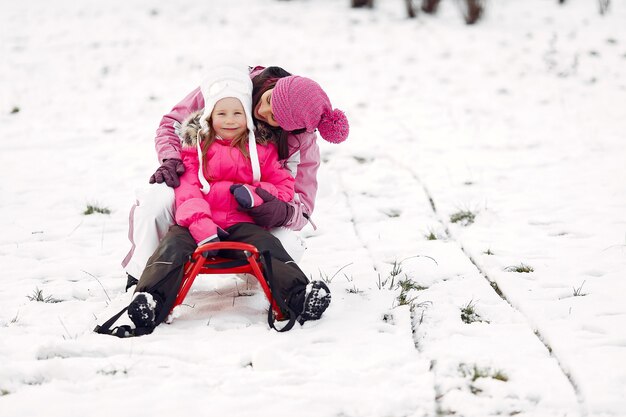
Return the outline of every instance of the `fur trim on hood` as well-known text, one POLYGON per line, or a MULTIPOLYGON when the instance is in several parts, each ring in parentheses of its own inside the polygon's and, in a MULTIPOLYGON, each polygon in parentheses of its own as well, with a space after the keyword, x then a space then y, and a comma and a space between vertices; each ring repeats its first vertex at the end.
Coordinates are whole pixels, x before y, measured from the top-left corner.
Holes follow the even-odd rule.
POLYGON ((180 129, 180 135, 182 142, 182 147, 197 147, 198 136, 201 130, 201 125, 200 120, 205 109, 201 109, 189 115, 182 123, 180 129))

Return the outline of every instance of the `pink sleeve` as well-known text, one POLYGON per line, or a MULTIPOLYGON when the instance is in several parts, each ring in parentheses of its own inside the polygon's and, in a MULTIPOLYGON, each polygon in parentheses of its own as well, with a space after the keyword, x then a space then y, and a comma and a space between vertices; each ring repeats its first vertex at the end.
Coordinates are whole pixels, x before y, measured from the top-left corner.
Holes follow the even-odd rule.
POLYGON ((294 141, 297 147, 286 161, 286 165, 293 171, 295 171, 295 193, 293 201, 288 203, 294 207, 294 213, 291 220, 286 223, 285 227, 295 230, 301 230, 309 221, 314 209, 317 190, 317 172, 320 165, 320 152, 316 140, 317 138, 315 133, 305 133, 295 136, 290 136, 290 144, 294 141))
POLYGON ((177 128, 188 115, 204 107, 204 99, 199 86, 189 94, 168 113, 162 117, 159 127, 156 132, 155 143, 155 147, 158 157, 160 163, 169 158, 181 158, 181 142, 176 130, 177 128))
POLYGON ((185 166, 185 171, 180 178, 180 186, 175 188, 175 219, 177 224, 183 227, 187 227, 197 243, 215 235, 217 230, 212 218, 210 206, 201 191, 201 185, 198 178, 198 159, 195 148, 190 149, 186 148, 182 150, 182 159, 185 166))
POLYGON ((264 159, 260 161, 261 169, 261 181, 254 185, 259 186, 274 195, 279 199, 285 202, 289 202, 293 199, 294 193, 294 185, 295 181, 291 173, 280 164, 278 160, 278 154, 276 148, 272 143, 264 147, 258 147, 260 151, 262 148, 264 152, 264 159))

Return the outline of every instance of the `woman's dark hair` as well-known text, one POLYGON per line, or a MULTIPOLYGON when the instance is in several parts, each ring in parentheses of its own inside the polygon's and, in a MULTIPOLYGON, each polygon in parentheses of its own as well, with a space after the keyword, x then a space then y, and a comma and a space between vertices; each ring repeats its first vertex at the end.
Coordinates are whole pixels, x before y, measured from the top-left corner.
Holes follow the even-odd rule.
MULTIPOLYGON (((252 79, 253 88, 252 97, 252 105, 254 109, 260 100, 262 95, 268 90, 274 88, 278 79, 292 75, 282 68, 276 66, 272 66, 266 68, 260 73, 252 79)), ((302 133, 306 129, 301 129, 291 132, 286 131, 280 127, 274 127, 262 121, 254 119, 257 129, 257 133, 261 138, 275 142, 277 146, 278 150, 279 159, 288 159, 288 133, 302 133)))

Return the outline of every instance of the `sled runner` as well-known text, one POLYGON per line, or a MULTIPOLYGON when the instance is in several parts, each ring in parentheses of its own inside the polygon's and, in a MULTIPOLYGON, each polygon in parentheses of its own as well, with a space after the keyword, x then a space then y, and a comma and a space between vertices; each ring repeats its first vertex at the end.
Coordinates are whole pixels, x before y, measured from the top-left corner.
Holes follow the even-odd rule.
POLYGON ((197 248, 185 266, 182 283, 174 304, 170 312, 177 306, 183 302, 195 280, 198 275, 209 274, 235 274, 246 273, 254 275, 259 282, 268 300, 277 320, 283 320, 283 314, 272 294, 271 290, 263 274, 261 261, 259 252, 255 246, 249 244, 238 242, 215 242, 211 243, 207 243, 197 248), (217 250, 240 251, 246 257, 236 259, 217 257, 208 257, 203 254, 209 251, 215 251, 217 250))

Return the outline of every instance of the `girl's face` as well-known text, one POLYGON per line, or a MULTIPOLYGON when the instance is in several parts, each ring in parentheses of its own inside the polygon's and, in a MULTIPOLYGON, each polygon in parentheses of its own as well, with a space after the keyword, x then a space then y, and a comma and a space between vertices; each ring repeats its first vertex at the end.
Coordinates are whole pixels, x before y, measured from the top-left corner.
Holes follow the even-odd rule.
POLYGON ((215 105, 213 111, 211 114, 212 122, 212 127, 217 135, 224 139, 234 139, 245 132, 247 128, 246 118, 243 106, 238 99, 231 97, 220 99, 215 105))
POLYGON ((254 117, 274 127, 280 127, 274 116, 272 108, 272 97, 273 89, 269 89, 262 94, 260 99, 254 110, 254 117))

